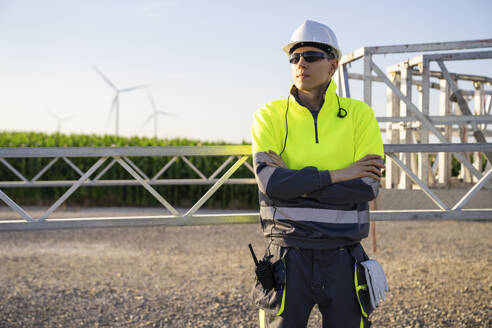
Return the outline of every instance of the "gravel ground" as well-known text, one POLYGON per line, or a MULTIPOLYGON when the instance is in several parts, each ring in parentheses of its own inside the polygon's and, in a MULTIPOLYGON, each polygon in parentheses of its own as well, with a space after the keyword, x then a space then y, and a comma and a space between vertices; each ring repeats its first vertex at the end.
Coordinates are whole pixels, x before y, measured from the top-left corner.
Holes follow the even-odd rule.
MULTIPOLYGON (((257 225, 97 229, 0 233, 0 327, 256 327, 256 310, 252 305, 249 295, 253 279, 253 267, 247 244, 252 242, 258 254, 262 254, 265 244, 257 225)), ((378 259, 385 269, 390 287, 387 299, 371 316, 375 327, 492 327, 491 222, 377 222, 377 253, 372 252, 370 238, 363 243, 369 255, 378 259)), ((321 327, 320 313, 315 309, 310 318, 309 327, 321 327)))

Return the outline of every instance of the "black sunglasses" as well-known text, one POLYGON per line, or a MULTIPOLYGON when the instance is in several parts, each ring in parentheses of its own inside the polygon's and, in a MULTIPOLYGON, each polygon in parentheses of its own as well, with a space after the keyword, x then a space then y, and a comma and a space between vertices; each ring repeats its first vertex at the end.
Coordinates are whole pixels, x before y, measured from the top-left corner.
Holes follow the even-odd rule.
POLYGON ((306 61, 310 63, 326 58, 327 59, 332 59, 334 58, 333 54, 327 54, 323 52, 313 51, 308 51, 300 53, 295 53, 291 54, 289 58, 289 62, 292 64, 298 64, 299 61, 301 57, 303 57, 305 61, 306 61))

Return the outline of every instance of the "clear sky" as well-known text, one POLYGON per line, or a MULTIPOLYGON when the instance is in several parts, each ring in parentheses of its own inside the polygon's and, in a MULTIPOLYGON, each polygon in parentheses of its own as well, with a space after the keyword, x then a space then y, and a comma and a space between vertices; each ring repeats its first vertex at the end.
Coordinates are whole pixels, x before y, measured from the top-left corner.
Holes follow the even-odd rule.
MULTIPOLYGON (((364 46, 481 39, 492 38, 492 1, 428 1, 281 1, 101 0, 44 0, 0 0, 0 130, 55 132, 58 124, 47 109, 60 116, 74 116, 60 126, 63 133, 114 133, 114 115, 108 123, 109 110, 114 92, 90 67, 95 64, 118 87, 123 88, 149 82, 157 105, 162 110, 179 115, 159 118, 159 138, 183 137, 233 142, 250 141, 250 127, 254 111, 265 102, 287 96, 291 82, 290 67, 281 47, 288 42, 292 31, 307 19, 317 20, 330 26, 336 32, 343 54, 364 46)), ((120 135, 153 135, 153 124, 141 127, 152 111, 145 90, 138 90, 120 95, 120 135)), ((450 71, 492 76, 492 60, 469 63, 449 64, 450 71)), ((373 96, 373 107, 378 117, 385 114, 385 94, 382 85, 373 96)), ((416 55, 409 54, 402 56, 375 57, 375 61, 385 70, 386 66, 416 55)), ((353 83, 352 96, 361 98, 361 84, 353 83)), ((350 71, 361 72, 355 64, 350 71)))

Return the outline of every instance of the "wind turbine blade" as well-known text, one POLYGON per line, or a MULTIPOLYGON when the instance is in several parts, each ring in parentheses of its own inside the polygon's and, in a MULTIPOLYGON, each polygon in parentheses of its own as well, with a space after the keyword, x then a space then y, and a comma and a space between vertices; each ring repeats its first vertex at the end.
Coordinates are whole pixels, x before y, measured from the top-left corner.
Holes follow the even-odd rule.
POLYGON ((150 121, 155 114, 154 113, 150 115, 141 127, 140 130, 142 130, 150 121))
POLYGON ((75 117, 75 115, 69 115, 71 116, 67 116, 60 119, 62 121, 66 121, 71 119, 75 117))
POLYGON ((117 95, 115 95, 115 97, 113 99, 110 109, 109 115, 106 122, 106 126, 109 122, 109 121, 111 118, 113 111, 115 108, 116 103, 117 99, 117 95))
POLYGON ((92 65, 93 69, 108 83, 108 85, 116 91, 117 91, 117 89, 115 85, 95 66, 96 65, 92 65))
POLYGON ((156 111, 156 106, 152 95, 149 89, 147 89, 147 94, 151 104, 153 111, 156 112, 157 110, 156 111))
POLYGON ((46 110, 49 114, 57 120, 61 119, 55 114, 51 111, 50 110, 46 110))
POLYGON ((162 115, 171 116, 179 116, 176 114, 162 111, 157 111, 155 112, 162 115))
POLYGON ((145 88, 151 85, 149 84, 141 84, 143 85, 139 85, 127 88, 121 89, 120 92, 127 92, 132 91, 138 89, 145 88))

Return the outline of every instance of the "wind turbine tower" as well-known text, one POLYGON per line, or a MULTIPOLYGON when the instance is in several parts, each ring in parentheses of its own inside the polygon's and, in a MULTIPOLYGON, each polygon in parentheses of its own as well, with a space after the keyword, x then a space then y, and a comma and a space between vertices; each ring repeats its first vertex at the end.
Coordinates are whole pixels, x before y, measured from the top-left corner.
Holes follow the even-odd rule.
POLYGON ((74 115, 63 117, 61 117, 57 115, 49 110, 47 110, 50 115, 57 120, 57 133, 60 133, 61 131, 61 122, 66 121, 74 117, 74 115))
POLYGON ((141 129, 153 118, 154 118, 154 134, 155 138, 157 138, 158 124, 158 115, 173 116, 178 116, 175 114, 158 110, 152 95, 149 89, 147 87, 147 94, 153 110, 153 112, 146 120, 142 126, 141 129))
POLYGON ((114 83, 113 83, 94 65, 93 68, 101 77, 115 92, 115 94, 112 101, 108 118, 108 122, 111 117, 114 109, 115 113, 115 133, 117 137, 119 134, 119 112, 120 106, 119 99, 120 93, 128 92, 139 89, 149 86, 149 84, 137 85, 132 87, 124 88, 120 89, 116 87, 114 83))

